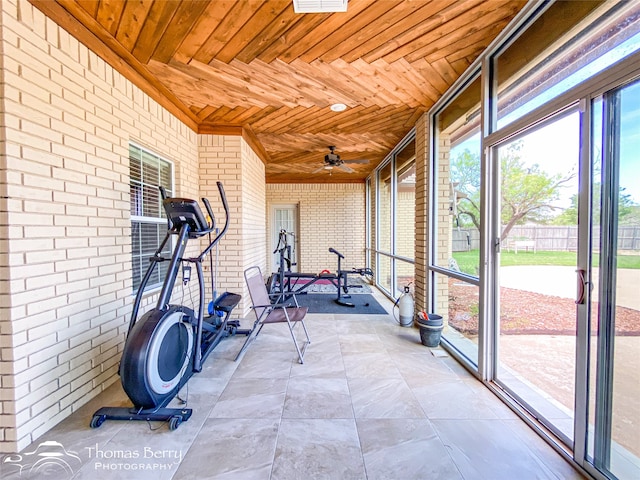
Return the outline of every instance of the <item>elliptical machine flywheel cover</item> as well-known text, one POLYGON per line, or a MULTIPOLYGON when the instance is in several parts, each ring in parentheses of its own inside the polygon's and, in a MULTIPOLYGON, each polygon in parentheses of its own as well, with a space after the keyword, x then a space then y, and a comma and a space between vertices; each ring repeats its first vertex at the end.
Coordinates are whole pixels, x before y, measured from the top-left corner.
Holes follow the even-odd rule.
POLYGON ((193 311, 180 306, 172 306, 165 310, 152 310, 143 315, 130 332, 125 345, 120 366, 120 375, 123 388, 136 408, 150 409, 166 406, 191 376, 194 338, 193 328, 191 324, 183 320, 185 316, 193 319, 193 311))

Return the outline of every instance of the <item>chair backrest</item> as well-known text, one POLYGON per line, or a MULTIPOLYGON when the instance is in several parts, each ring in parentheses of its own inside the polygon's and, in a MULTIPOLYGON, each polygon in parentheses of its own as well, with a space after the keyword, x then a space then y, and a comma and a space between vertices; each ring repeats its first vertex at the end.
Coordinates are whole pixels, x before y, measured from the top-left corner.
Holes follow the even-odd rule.
POLYGON ((269 295, 259 267, 255 266, 245 270, 244 275, 256 316, 260 319, 266 307, 271 304, 269 295), (257 306, 262 306, 260 307, 254 308, 257 306))

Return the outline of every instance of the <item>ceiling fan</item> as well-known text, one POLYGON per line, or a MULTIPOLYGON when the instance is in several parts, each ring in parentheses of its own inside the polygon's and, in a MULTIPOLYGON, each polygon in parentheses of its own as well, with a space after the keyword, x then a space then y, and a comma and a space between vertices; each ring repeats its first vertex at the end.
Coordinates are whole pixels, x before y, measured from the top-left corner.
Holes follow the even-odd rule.
POLYGON ((329 146, 330 153, 325 156, 323 165, 319 168, 313 171, 312 173, 318 173, 324 170, 328 170, 330 174, 334 167, 338 168, 347 173, 351 173, 355 170, 344 164, 365 164, 369 163, 369 160, 364 159, 346 160, 342 160, 339 155, 335 153, 336 146, 329 146))

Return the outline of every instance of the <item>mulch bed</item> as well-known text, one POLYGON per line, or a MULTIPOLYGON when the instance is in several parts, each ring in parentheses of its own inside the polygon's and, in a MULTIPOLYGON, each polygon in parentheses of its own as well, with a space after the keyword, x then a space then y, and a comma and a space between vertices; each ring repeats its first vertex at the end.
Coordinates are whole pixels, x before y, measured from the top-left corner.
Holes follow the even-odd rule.
MULTIPOLYGON (((576 306, 573 299, 551 296, 538 293, 501 287, 501 311, 500 330, 501 334, 517 334, 576 335, 576 306)), ((449 324, 464 335, 478 335, 478 290, 461 284, 453 278, 449 280, 449 324)), ((616 335, 627 336, 640 336, 640 311, 624 307, 617 307, 615 318, 616 335)), ((593 323, 592 332, 597 331, 597 303, 593 303, 592 310, 593 323)))

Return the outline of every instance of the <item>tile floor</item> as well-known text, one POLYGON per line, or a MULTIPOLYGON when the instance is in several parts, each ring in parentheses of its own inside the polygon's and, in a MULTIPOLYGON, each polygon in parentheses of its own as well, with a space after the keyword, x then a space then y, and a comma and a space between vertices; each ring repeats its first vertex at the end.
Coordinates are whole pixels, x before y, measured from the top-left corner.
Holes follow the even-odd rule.
POLYGON ((0 478, 111 479, 236 479, 240 480, 263 479, 394 479, 492 479, 577 479, 582 477, 483 386, 451 358, 435 358, 430 349, 421 345, 417 329, 399 327, 389 315, 333 315, 309 314, 307 322, 312 342, 306 353, 304 366, 297 363, 294 348, 285 325, 267 325, 239 362, 233 360, 245 337, 225 339, 210 356, 202 373, 195 375, 182 393, 195 413, 175 431, 169 431, 166 424, 106 421, 99 429, 89 429, 92 413, 100 406, 126 405, 128 401, 118 382, 23 451, 23 457, 45 441, 57 442, 71 454, 66 473, 51 465, 32 474, 25 470, 21 478, 6 461, 1 465, 0 478))

